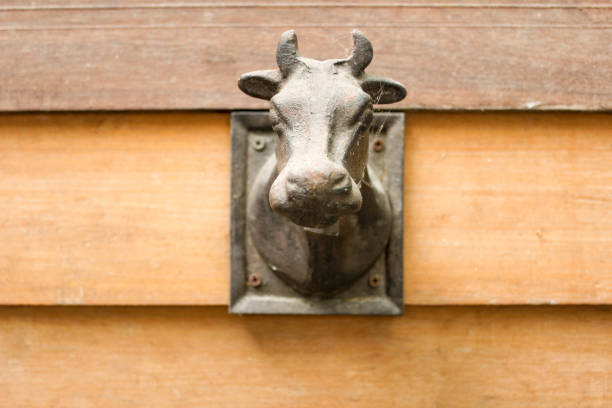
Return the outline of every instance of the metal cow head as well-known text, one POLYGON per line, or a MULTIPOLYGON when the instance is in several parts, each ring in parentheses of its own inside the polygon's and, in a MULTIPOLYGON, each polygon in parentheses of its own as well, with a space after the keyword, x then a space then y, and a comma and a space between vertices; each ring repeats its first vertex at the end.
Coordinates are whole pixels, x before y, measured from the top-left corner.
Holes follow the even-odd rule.
POLYGON ((359 186, 366 170, 368 150, 368 131, 373 114, 372 103, 393 103, 404 98, 407 92, 402 85, 389 79, 369 77, 363 72, 374 56, 371 42, 358 30, 353 31, 354 49, 349 58, 320 61, 298 56, 297 38, 294 30, 281 34, 276 57, 279 70, 257 71, 245 74, 240 79, 238 85, 243 92, 254 97, 270 100, 270 111, 274 131, 278 135, 277 164, 278 175, 270 188, 269 197, 271 208, 299 225, 307 227, 322 228, 335 223, 341 215, 358 212, 362 204, 362 197, 359 186))

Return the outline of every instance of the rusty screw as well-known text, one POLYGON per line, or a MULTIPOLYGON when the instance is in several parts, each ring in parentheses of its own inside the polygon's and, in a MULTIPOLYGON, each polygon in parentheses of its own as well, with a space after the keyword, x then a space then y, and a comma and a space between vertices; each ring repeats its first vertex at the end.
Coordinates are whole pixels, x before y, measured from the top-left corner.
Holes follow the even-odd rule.
POLYGON ((380 152, 384 150, 385 145, 384 141, 380 138, 375 138, 373 144, 373 148, 375 152, 380 152))
POLYGON ((247 286, 249 286, 255 288, 259 287, 262 283, 262 279, 260 275, 258 274, 251 274, 248 278, 247 282, 247 286))
POLYGON ((380 276, 376 274, 369 277, 368 283, 371 288, 376 288, 380 286, 381 280, 380 276))
POLYGON ((252 145, 253 147, 256 151, 262 151, 265 149, 266 145, 266 143, 264 139, 260 137, 256 137, 253 141, 252 145))

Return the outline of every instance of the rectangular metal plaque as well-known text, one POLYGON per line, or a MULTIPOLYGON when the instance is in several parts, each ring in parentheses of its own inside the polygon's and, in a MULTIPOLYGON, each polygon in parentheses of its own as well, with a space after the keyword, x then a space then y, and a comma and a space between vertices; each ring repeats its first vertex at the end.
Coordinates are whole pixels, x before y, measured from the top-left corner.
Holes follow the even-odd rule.
POLYGON ((232 112, 231 126, 232 160, 231 189, 231 279, 230 312, 242 314, 344 314, 403 315, 403 185, 404 163, 404 113, 375 113, 370 130, 370 146, 368 164, 380 178, 389 196, 393 213, 392 231, 386 250, 372 267, 350 287, 331 298, 306 297, 285 284, 266 264, 255 249, 247 230, 247 201, 255 176, 271 154, 275 154, 277 137, 272 130, 268 112, 232 112), (249 284, 249 276, 259 278, 257 285, 249 284))

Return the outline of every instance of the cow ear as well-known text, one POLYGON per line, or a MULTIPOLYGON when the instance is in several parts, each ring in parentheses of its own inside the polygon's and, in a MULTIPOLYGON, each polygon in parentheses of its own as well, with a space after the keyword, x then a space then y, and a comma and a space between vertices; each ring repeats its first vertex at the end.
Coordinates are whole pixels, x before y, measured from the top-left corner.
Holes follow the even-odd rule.
POLYGON ((398 82, 386 78, 366 77, 361 84, 362 89, 371 96, 374 104, 387 104, 397 102, 405 98, 407 92, 404 86, 398 82))
POLYGON ((255 71, 248 73, 242 75, 238 82, 239 88, 245 93, 254 97, 268 100, 278 92, 281 80, 281 74, 276 70, 264 70, 262 71, 255 71))

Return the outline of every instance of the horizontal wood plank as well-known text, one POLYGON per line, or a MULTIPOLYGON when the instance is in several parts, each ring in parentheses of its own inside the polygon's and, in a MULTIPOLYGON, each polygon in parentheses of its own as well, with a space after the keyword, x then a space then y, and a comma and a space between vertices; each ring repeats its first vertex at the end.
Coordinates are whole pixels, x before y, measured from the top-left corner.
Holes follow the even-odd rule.
MULTIPOLYGON (((173 113, 99 113, 95 114, 4 114, 0 121, 0 304, 227 304, 229 292, 229 114, 173 113)), ((407 115, 405 185, 405 299, 408 304, 499 304, 612 303, 612 115, 567 113, 412 113, 407 115)))
POLYGON ((283 316, 243 317, 228 315, 225 308, 25 308, 5 307, 0 309, 0 405, 8 407, 107 407, 111 406, 150 407, 307 407, 397 407, 602 408, 612 406, 612 309, 608 307, 410 307, 403 318, 331 317, 295 317, 283 316))
POLYGON ((0 128, 0 241, 0 303, 92 303, 127 304, 154 303, 204 304, 225 302, 228 295, 229 223, 229 115, 213 114, 95 114, 91 115, 4 115, 0 128))
POLYGON ((242 95, 235 84, 240 74, 255 70, 273 68, 276 43, 281 32, 291 28, 297 29, 303 55, 320 59, 344 57, 351 52, 350 30, 359 27, 374 43, 375 58, 368 72, 390 77, 407 85, 408 97, 395 108, 444 109, 531 109, 612 110, 612 41, 612 6, 607 1, 505 2, 488 1, 467 3, 454 1, 430 3, 415 1, 384 2, 359 0, 348 3, 321 1, 312 2, 192 1, 117 2, 106 0, 57 0, 39 4, 24 0, 10 0, 0 6, 0 111, 42 110, 236 109, 265 107, 267 103, 242 95))

